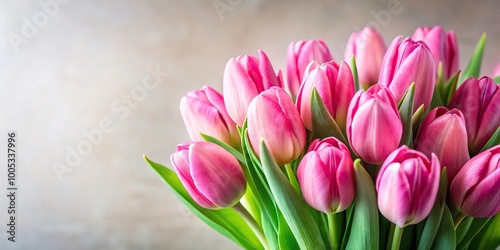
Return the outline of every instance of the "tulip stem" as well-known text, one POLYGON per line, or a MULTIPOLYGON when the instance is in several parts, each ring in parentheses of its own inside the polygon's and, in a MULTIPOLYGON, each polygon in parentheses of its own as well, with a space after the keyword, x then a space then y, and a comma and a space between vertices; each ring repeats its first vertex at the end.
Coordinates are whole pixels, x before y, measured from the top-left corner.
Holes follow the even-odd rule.
POLYGON ((455 230, 456 230, 462 221, 468 216, 461 212, 459 212, 459 214, 455 217, 454 222, 454 226, 455 230))
POLYGON ((245 208, 241 203, 237 203, 233 208, 247 223, 249 226, 253 231, 261 243, 264 248, 264 249, 269 250, 270 248, 266 238, 261 228, 255 220, 251 215, 245 208))
POLYGON ((329 233, 329 237, 330 249, 339 249, 338 244, 339 243, 338 238, 337 225, 338 221, 336 217, 336 214, 332 212, 332 213, 327 214, 328 222, 329 233))
POLYGON ((301 193, 300 190, 296 175, 295 174, 293 171, 291 166, 290 163, 286 163, 288 164, 285 164, 286 173, 287 173, 289 180, 291 184, 297 192, 298 193, 300 194, 301 193))
POLYGON ((404 228, 400 227, 396 225, 395 224, 394 234, 393 236, 391 249, 394 250, 399 250, 400 246, 400 244, 403 233, 404 228))

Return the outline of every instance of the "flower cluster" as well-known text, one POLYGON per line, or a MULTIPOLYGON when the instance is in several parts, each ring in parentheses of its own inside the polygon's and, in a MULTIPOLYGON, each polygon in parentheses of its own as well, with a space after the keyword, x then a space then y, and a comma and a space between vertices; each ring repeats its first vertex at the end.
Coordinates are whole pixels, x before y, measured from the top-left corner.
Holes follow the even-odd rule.
POLYGON ((487 220, 477 229, 469 224, 483 222, 475 218, 489 218, 500 212, 500 85, 495 83, 495 74, 500 74, 500 65, 492 76, 479 77, 479 67, 485 40, 483 35, 468 67, 459 72, 457 39, 453 31, 447 32, 440 27, 418 29, 409 38, 396 37, 388 47, 376 29, 367 27, 349 38, 343 61, 335 61, 325 43, 320 40, 292 42, 288 48, 286 82, 280 71, 275 71, 267 55, 259 49, 258 56, 246 55, 230 59, 224 69, 222 94, 208 86, 188 93, 181 99, 180 110, 191 141, 179 145, 170 160, 177 174, 165 179, 197 215, 213 227, 245 248, 268 249, 317 249, 398 247, 403 244, 410 248, 428 249, 432 246, 469 246, 475 235, 478 240, 487 240, 484 230, 478 233, 487 220), (409 227, 414 233, 402 238, 402 231, 409 227), (472 237, 466 237, 470 227, 472 237))

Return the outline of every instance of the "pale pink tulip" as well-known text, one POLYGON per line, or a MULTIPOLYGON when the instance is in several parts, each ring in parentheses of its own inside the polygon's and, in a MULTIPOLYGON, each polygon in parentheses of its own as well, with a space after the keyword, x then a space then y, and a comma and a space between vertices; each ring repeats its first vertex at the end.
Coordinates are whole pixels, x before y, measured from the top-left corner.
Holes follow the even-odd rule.
POLYGON ((492 77, 495 77, 500 76, 500 64, 498 64, 495 68, 493 72, 492 77))
POLYGON ((398 110, 392 95, 388 89, 376 84, 371 87, 366 91, 359 90, 353 98, 350 104, 347 117, 347 127, 346 132, 351 146, 355 153, 364 161, 371 164, 381 164, 388 155, 393 151, 398 148, 402 135, 402 124, 398 110))
POLYGON ((431 160, 420 152, 410 149, 404 145, 390 154, 383 164, 378 174, 376 184, 378 202, 378 206, 381 213, 389 220, 400 227, 416 224, 425 219, 429 214, 434 204, 438 192, 440 177, 440 164, 436 156, 432 154, 431 160))
POLYGON ((246 55, 230 59, 227 64, 225 69, 223 81, 223 92, 225 104, 228 114, 237 125, 242 126, 246 117, 248 106, 255 96, 256 96, 263 91, 275 86, 282 87, 281 71, 277 76, 267 56, 263 51, 258 50, 259 58, 252 55, 246 55))
POLYGON ((354 81, 350 67, 344 61, 339 65, 333 61, 321 64, 314 61, 308 66, 305 78, 298 95, 296 105, 306 128, 312 130, 311 98, 313 87, 317 90, 319 95, 325 106, 339 126, 344 131, 348 106, 354 94, 354 81))
POLYGON ((308 64, 313 60, 319 63, 327 62, 333 60, 333 59, 327 46, 322 40, 302 40, 295 43, 295 42, 290 43, 287 54, 287 76, 286 89, 294 99, 296 97, 298 92, 304 76, 304 72, 308 64))
POLYGON ((240 199, 246 191, 246 180, 242 169, 237 159, 227 151, 221 147, 215 144, 207 142, 193 142, 178 145, 176 151, 171 157, 171 162, 182 184, 192 198, 196 202, 201 206, 208 209, 217 209, 231 207, 238 203, 240 199))
POLYGON ((366 89, 378 82, 379 74, 381 67, 383 58, 386 51, 386 45, 380 33, 374 27, 365 27, 364 29, 358 32, 352 33, 347 43, 344 60, 350 64, 353 54, 356 62, 359 83, 361 88, 366 89))
POLYGON ((306 131, 299 114, 290 96, 281 88, 274 87, 261 93, 253 100, 248 109, 248 133, 251 145, 255 153, 260 156, 260 141, 263 139, 267 147, 273 156, 278 165, 282 165, 298 158, 305 146, 306 142, 306 131))
POLYGON ((348 208, 353 202, 355 195, 355 186, 353 162, 348 149, 344 144, 334 137, 329 137, 322 140, 315 139, 309 147, 308 151, 299 164, 297 171, 297 177, 304 198, 309 205, 315 209, 324 213, 336 213, 341 212, 348 208))

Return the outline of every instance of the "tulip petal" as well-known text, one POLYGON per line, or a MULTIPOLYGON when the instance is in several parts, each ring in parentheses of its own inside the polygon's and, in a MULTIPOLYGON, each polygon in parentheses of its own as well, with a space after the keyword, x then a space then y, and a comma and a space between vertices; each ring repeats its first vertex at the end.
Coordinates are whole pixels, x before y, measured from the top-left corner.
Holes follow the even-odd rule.
POLYGON ((378 205, 382 214, 392 222, 400 227, 404 227, 411 209, 410 206, 412 198, 410 191, 410 185, 405 175, 401 169, 400 163, 393 163, 388 165, 385 173, 381 176, 380 183, 377 189, 378 197, 378 205))

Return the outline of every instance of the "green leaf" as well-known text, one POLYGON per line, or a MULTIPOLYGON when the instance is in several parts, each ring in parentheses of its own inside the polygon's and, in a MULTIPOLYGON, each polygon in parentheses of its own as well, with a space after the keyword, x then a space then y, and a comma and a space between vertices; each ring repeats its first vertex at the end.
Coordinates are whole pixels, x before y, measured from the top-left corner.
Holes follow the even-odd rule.
POLYGON ((352 225, 352 217, 355 205, 355 200, 346 210, 345 212, 346 216, 346 225, 342 241, 341 248, 339 249, 346 249, 347 244, 349 239, 352 225))
POLYGON ((210 142, 211 142, 220 146, 227 150, 230 153, 238 159, 238 161, 242 162, 243 164, 245 161, 244 156, 237 150, 232 147, 226 143, 221 141, 214 137, 201 133, 200 134, 205 141, 210 142))
POLYGON ((278 219, 279 225, 278 223, 279 228, 278 233, 278 237, 279 249, 299 249, 299 246, 291 230, 284 217, 280 212, 279 214, 279 221, 278 219))
POLYGON ((498 127, 496 131, 481 150, 481 152, 482 152, 497 145, 500 145, 500 127, 498 127))
POLYGON ((464 82, 467 78, 472 77, 478 78, 480 73, 481 66, 484 49, 487 36, 484 32, 477 44, 473 55, 470 59, 468 64, 459 80, 460 83, 464 82))
POLYGON ((429 215, 425 221, 419 224, 424 224, 422 233, 420 234, 420 238, 418 242, 418 250, 424 250, 431 249, 433 241, 436 236, 439 227, 441 223, 444 208, 447 189, 447 181, 446 168, 444 168, 441 173, 438 193, 434 204, 432 209, 429 215))
POLYGON ((442 219, 437 232, 434 240, 431 249, 444 250, 449 249, 454 250, 456 246, 456 242, 454 226, 453 218, 449 209, 445 204, 443 211, 442 219))
POLYGON ((413 136, 412 135, 412 117, 414 101, 414 95, 415 83, 412 83, 401 100, 399 104, 399 111, 403 127, 403 134, 401 138, 400 145, 405 145, 410 146, 413 144, 412 141, 413 136))
POLYGON ((412 117, 412 129, 416 132, 415 130, 417 129, 419 125, 422 120, 425 108, 423 103, 414 113, 412 117))
POLYGON ((246 249, 263 249, 263 247, 253 232, 250 228, 237 212, 230 208, 228 209, 212 210, 206 209, 198 205, 190 196, 181 183, 175 172, 161 165, 150 160, 144 155, 145 160, 154 171, 160 176, 176 195, 196 216, 202 220, 212 228, 246 249))
POLYGON ((468 231, 464 238, 459 242, 457 249, 466 249, 471 240, 477 235, 490 219, 491 218, 474 218, 468 231))
POLYGON ((449 79, 444 87, 443 95, 444 93, 444 95, 442 99, 444 102, 445 106, 447 106, 450 102, 454 95, 457 89, 458 84, 458 80, 460 73, 460 71, 459 71, 456 73, 449 79))
POLYGON ((353 54, 351 61, 351 70, 353 75, 355 91, 356 92, 361 88, 359 82, 359 80, 357 66, 354 55, 353 54))
POLYGON ((379 216, 374 183, 370 176, 360 163, 358 158, 354 163, 354 167, 356 182, 356 192, 355 205, 352 220, 351 230, 346 249, 378 249, 379 243, 379 216))
POLYGON ((311 102, 312 128, 312 137, 322 139, 327 137, 332 136, 340 140, 345 144, 348 145, 347 141, 344 136, 341 130, 329 112, 326 108, 317 91, 314 87, 312 91, 311 102))
POLYGON ((473 240, 470 245, 471 249, 494 249, 500 246, 500 213, 490 219, 488 222, 473 240))
POLYGON ((499 82, 500 84, 500 75, 498 76, 496 76, 493 78, 494 82, 498 84, 499 82))
POLYGON ((462 240, 463 240, 467 233, 473 221, 473 218, 471 217, 467 217, 461 221, 459 225, 456 229, 456 241, 458 245, 462 240))
POLYGON ((260 152, 262 167, 275 201, 278 207, 282 213, 301 249, 324 249, 325 247, 324 243, 321 237, 320 231, 313 218, 309 212, 306 204, 302 197, 300 197, 276 163, 263 141, 260 142, 260 152))
POLYGON ((431 110, 436 107, 440 106, 444 106, 443 100, 442 100, 438 85, 434 89, 433 96, 431 102, 431 106, 430 104, 429 110, 431 110))

